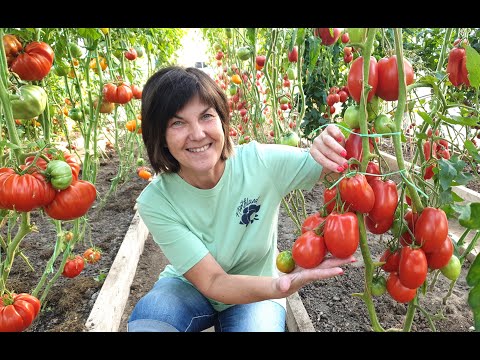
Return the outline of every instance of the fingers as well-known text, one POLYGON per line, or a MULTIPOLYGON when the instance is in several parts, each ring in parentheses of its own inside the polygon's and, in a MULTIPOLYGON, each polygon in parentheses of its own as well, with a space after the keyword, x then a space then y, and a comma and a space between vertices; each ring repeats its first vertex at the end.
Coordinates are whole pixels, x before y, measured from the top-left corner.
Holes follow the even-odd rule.
POLYGON ((330 123, 314 140, 310 152, 314 159, 325 168, 333 172, 341 173, 347 168, 347 162, 345 157, 347 154, 344 147, 345 143, 345 139, 341 131, 334 125, 330 123))
POLYGON ((324 269, 333 268, 331 267, 336 267, 356 262, 356 259, 353 255, 347 258, 341 259, 333 257, 326 258, 317 268, 324 269))

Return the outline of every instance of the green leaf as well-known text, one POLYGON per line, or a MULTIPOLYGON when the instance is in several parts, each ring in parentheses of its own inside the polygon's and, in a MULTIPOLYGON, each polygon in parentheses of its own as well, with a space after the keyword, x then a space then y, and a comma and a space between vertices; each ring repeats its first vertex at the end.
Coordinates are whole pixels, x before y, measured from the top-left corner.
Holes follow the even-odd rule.
POLYGON ((453 200, 451 188, 450 186, 449 188, 439 193, 439 200, 440 206, 453 203, 453 200))
POLYGON ((480 230, 480 202, 475 202, 473 203, 469 203, 463 207, 463 208, 458 219, 460 224, 461 225, 466 228, 480 230))
POLYGON ((480 156, 479 151, 476 147, 471 140, 467 140, 464 142, 464 146, 475 161, 480 163, 480 156))
POLYGON ((452 192, 452 197, 454 202, 460 202, 464 201, 464 199, 458 195, 458 194, 453 191, 452 192))
POLYGON ((438 163, 439 163, 439 169, 440 167, 439 176, 440 185, 443 190, 447 190, 451 185, 452 181, 454 180, 457 175, 457 171, 453 165, 453 164, 448 161, 443 160, 445 159, 440 159, 438 163))
POLYGON ((434 124, 432 119, 426 112, 418 111, 418 115, 421 116, 422 119, 430 125, 433 126, 434 124))
POLYGON ((444 121, 450 124, 457 125, 470 126, 474 126, 478 123, 478 119, 473 117, 464 118, 466 117, 456 116, 451 116, 450 118, 443 115, 439 113, 436 114, 444 121))
POLYGON ((88 38, 93 40, 97 40, 102 38, 102 34, 100 32, 97 28, 80 28, 78 29, 78 33, 81 37, 86 38, 88 38))
POLYGON ((480 55, 475 49, 468 45, 466 47, 466 65, 468 74, 468 78, 472 87, 478 88, 480 85, 480 55))

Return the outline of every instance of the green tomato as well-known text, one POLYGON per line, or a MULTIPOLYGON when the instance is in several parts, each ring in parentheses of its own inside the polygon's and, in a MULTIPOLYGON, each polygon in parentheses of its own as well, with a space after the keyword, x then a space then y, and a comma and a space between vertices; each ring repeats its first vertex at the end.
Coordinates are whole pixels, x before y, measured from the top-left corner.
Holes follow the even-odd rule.
POLYGON ((287 76, 289 80, 295 80, 297 76, 296 75, 296 71, 293 67, 289 67, 287 70, 287 76))
POLYGON ((367 103, 368 121, 373 121, 381 112, 382 111, 381 100, 378 96, 374 95, 371 100, 371 101, 367 103))
POLYGON ((228 92, 229 90, 229 95, 232 96, 236 94, 237 93, 237 89, 238 89, 236 85, 232 84, 229 87, 228 92))
POLYGON ((294 270, 294 269, 296 265, 292 255, 292 252, 289 250, 284 250, 277 255, 276 262, 277 269, 281 272, 285 273, 289 273, 294 270))
POLYGON ((42 87, 34 85, 27 84, 22 86, 18 90, 20 92, 14 95, 10 95, 10 100, 11 102, 13 115, 15 119, 31 119, 41 114, 45 110, 47 103, 47 95, 45 91, 42 87))
POLYGON ((359 105, 350 105, 345 111, 344 116, 344 120, 350 129, 355 129, 359 128, 360 113, 360 109, 359 105))
POLYGON ((134 50, 135 49, 137 53, 137 57, 139 58, 143 57, 144 53, 144 50, 142 46, 134 46, 134 50))
POLYGON ((84 120, 83 119, 84 116, 82 110, 79 108, 73 108, 69 110, 69 112, 68 116, 72 119, 76 121, 84 120))
POLYGON ((290 99, 286 96, 282 96, 279 101, 281 105, 282 104, 288 104, 289 100, 290 99))
POLYGON ((380 296, 384 294, 386 290, 386 279, 382 276, 374 276, 372 280, 372 285, 371 292, 373 296, 380 296))
POLYGON ((48 164, 45 171, 48 179, 54 188, 58 190, 63 190, 69 187, 72 182, 73 178, 72 174, 72 170, 68 163, 62 160, 51 160, 48 164))
POLYGON ((56 75, 60 77, 67 76, 67 75, 69 71, 69 66, 62 60, 58 60, 60 61, 56 61, 52 68, 52 72, 56 75))
POLYGON ((441 273, 446 277, 451 280, 456 280, 459 276, 461 272, 461 265, 460 261, 457 256, 453 255, 452 255, 449 261, 445 266, 440 269, 441 273))
POLYGON ((76 58, 80 58, 83 54, 81 49, 79 45, 75 43, 71 42, 70 44, 69 42, 69 47, 72 57, 76 58))
MULTIPOLYGON (((375 131, 379 134, 385 134, 394 132, 395 128, 395 126, 391 118, 385 114, 381 114, 376 117, 374 121, 374 125, 375 131)), ((386 135, 387 138, 391 135, 386 135)))
POLYGON ((348 28, 347 31, 349 35, 350 41, 350 43, 364 43, 366 39, 367 35, 367 28, 348 28))
POLYGON ((300 138, 296 132, 288 132, 286 133, 280 137, 280 144, 292 146, 297 147, 299 142, 300 142, 300 138))
POLYGON ((236 53, 239 59, 243 61, 247 60, 252 56, 252 52, 250 47, 246 46, 238 48, 236 53))
POLYGON ((231 28, 225 28, 225 32, 228 39, 231 39, 232 37, 232 32, 231 28))

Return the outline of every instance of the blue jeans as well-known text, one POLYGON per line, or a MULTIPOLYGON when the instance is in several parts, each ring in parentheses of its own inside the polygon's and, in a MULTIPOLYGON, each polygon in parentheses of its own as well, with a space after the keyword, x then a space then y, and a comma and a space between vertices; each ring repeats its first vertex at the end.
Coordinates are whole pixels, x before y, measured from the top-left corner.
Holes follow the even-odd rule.
POLYGON ((267 300, 254 303, 234 305, 225 310, 219 312, 214 309, 206 297, 201 294, 194 286, 177 278, 168 277, 159 279, 151 290, 144 296, 139 301, 135 306, 128 321, 127 332, 200 332, 214 325, 216 332, 285 332, 286 311, 284 307, 275 301, 267 300))

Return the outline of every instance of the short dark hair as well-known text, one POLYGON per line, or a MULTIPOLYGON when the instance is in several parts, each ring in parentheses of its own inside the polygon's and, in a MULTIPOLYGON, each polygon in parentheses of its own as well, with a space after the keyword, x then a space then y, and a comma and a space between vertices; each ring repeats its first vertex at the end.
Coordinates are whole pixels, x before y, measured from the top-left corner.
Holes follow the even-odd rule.
POLYGON ((143 88, 141 113, 142 119, 142 136, 152 168, 156 173, 165 172, 177 172, 181 169, 178 161, 173 157, 167 147, 165 135, 168 121, 190 101, 197 94, 203 103, 214 108, 220 117, 225 137, 225 142, 221 157, 225 161, 233 152, 233 144, 229 136, 230 112, 226 94, 208 74, 201 70, 192 67, 168 66, 158 71, 150 77, 143 88))

